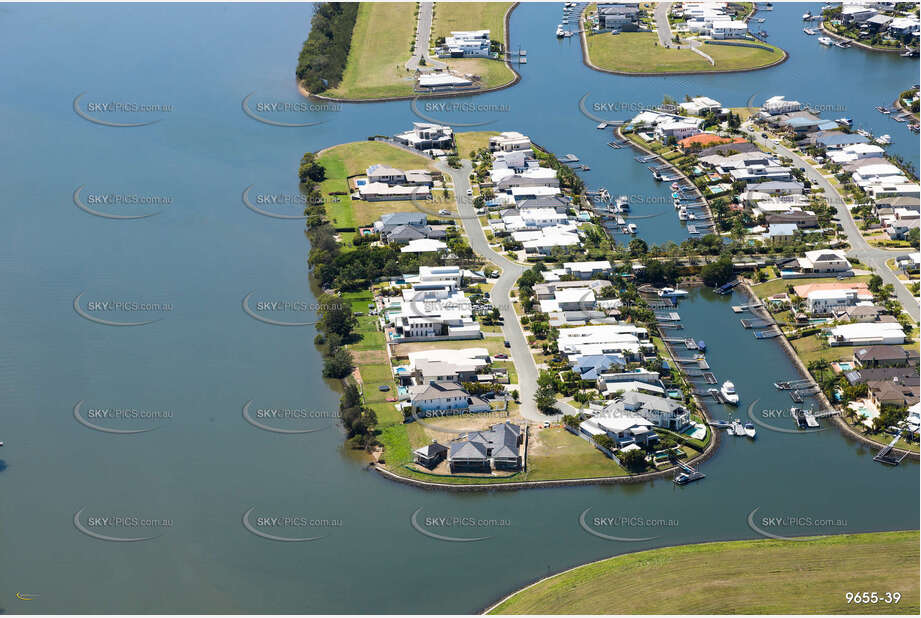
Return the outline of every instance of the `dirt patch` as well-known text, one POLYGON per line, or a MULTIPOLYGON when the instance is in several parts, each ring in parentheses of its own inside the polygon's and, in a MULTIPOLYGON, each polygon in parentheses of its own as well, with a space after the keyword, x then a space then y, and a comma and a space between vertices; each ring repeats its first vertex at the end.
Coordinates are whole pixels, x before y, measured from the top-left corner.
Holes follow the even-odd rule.
POLYGON ((386 351, 382 350, 370 350, 358 351, 352 350, 351 352, 356 365, 369 364, 388 364, 388 359, 386 351))

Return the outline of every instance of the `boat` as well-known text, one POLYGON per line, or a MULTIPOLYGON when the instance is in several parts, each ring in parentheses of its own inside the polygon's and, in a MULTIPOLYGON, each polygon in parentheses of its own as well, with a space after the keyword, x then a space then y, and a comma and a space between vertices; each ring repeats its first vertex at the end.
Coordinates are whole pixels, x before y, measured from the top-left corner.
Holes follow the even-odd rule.
POLYGON ((730 427, 731 423, 725 420, 715 420, 710 423, 711 426, 718 429, 726 429, 730 427))
POLYGON ((743 428, 746 436, 752 439, 756 438, 756 430, 753 423, 748 422, 744 424, 743 428))
POLYGON ((871 137, 871 134, 867 131, 862 129, 858 129, 857 128, 856 133, 865 137, 871 137))
POLYGON ((766 19, 764 18, 759 18, 755 21, 757 21, 757 23, 765 23, 766 19))
POLYGON ((876 106, 875 109, 881 113, 889 115, 890 111, 888 109, 882 106, 876 106))
POLYGON ((727 380, 722 385, 720 391, 723 396, 729 404, 734 405, 738 405, 739 401, 739 397, 732 382, 727 380))
POLYGON ((670 287, 662 287, 658 292, 658 296, 663 297, 675 298, 680 297, 684 297, 688 295, 688 291, 681 289, 677 289, 670 287))
POLYGON ((679 210, 678 216, 679 220, 680 220, 684 221, 688 219, 688 214, 686 208, 682 206, 679 210))
POLYGON ((805 28, 804 27, 803 32, 808 35, 813 35, 817 34, 816 30, 809 28, 805 28))
POLYGON ((698 348, 702 351, 706 351, 707 347, 705 341, 703 340, 698 340, 697 343, 698 348))
POLYGON ((616 223, 619 225, 626 225, 626 223, 623 217, 618 215, 616 218, 616 223))
POLYGON ((684 485, 693 481, 699 480, 705 477, 702 473, 696 472, 690 473, 686 472, 682 472, 677 474, 674 480, 674 483, 680 485, 684 485))
POLYGON ((842 126, 850 127, 853 123, 852 119, 844 117, 838 119, 836 119, 835 122, 842 126))
POLYGON ((671 189, 675 191, 677 191, 680 187, 680 186, 677 182, 673 182, 671 185, 671 189))
POLYGON ((892 140, 891 141, 891 136, 888 134, 884 134, 875 139, 878 144, 885 145, 891 144, 892 140))
POLYGON ((850 42, 843 41, 839 41, 835 43, 835 46, 843 49, 848 48, 851 46, 850 42))
POLYGON ((806 13, 802 15, 802 19, 803 21, 807 21, 812 19, 812 15, 810 11, 807 11, 806 13))
POLYGON ((627 230, 629 234, 636 234, 638 229, 637 225, 633 223, 631 223, 627 225, 627 230))
POLYGON ((832 39, 828 37, 822 36, 817 39, 819 43, 823 45, 830 46, 834 44, 833 40, 832 39))
POLYGON ((565 32, 562 27, 562 24, 560 24, 557 29, 556 32, 556 36, 557 38, 561 38, 565 37, 565 32))
POLYGON ((690 220, 696 220, 697 218, 697 217, 694 213, 690 212, 688 212, 687 215, 687 219, 690 220))
POLYGON ((627 211, 630 209, 629 200, 628 196, 624 195, 620 195, 616 200, 616 205, 623 211, 627 211))
POLYGON ((745 435, 745 429, 743 425, 740 420, 734 419, 732 423, 731 432, 732 430, 732 435, 741 436, 745 435))

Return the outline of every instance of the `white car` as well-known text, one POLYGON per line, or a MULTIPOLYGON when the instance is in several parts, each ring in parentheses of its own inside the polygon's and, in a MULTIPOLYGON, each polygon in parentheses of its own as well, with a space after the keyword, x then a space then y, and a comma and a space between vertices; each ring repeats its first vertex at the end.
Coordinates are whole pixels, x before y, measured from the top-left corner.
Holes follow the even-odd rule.
POLYGON ((438 214, 441 215, 446 216, 451 214, 450 211, 449 211, 445 209, 442 209, 438 211, 438 214))
POLYGON ((473 194, 473 192, 471 188, 468 188, 466 193, 467 193, 468 196, 472 196, 473 194))

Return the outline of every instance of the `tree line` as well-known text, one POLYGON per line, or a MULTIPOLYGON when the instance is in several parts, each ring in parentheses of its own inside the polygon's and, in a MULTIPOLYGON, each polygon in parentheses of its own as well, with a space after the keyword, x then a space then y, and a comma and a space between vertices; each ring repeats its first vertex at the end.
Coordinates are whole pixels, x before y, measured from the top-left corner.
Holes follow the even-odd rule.
POLYGON ((297 80, 312 94, 316 94, 339 85, 345 68, 351 44, 353 30, 357 17, 358 3, 329 2, 317 4, 311 22, 311 29, 299 55, 296 73, 297 80))

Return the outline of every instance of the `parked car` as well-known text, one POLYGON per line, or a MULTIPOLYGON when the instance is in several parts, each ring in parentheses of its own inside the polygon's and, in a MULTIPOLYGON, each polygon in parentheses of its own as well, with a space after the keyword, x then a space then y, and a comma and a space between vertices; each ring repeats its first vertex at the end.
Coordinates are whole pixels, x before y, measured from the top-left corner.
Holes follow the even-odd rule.
POLYGON ((503 353, 500 353, 493 356, 496 359, 508 359, 508 355, 503 353))
POLYGON ((507 340, 504 341, 504 345, 506 348, 510 348, 510 342, 507 340))

